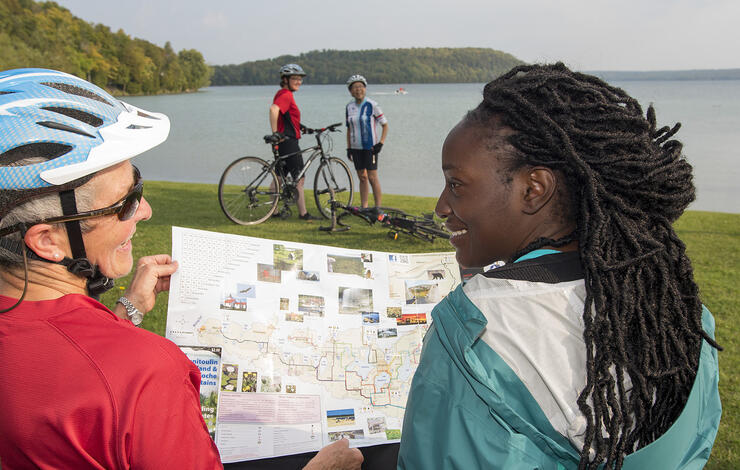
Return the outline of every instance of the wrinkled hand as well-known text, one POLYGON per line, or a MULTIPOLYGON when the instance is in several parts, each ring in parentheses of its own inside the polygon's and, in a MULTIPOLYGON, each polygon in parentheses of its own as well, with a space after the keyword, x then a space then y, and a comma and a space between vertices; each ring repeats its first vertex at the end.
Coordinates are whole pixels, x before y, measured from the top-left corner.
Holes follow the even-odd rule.
POLYGON ((353 161, 352 153, 350 148, 347 148, 347 158, 351 161, 353 161))
POLYGON ((177 270, 178 265, 177 261, 173 261, 169 255, 165 254, 146 256, 139 259, 134 274, 130 283, 124 294, 142 313, 146 313, 154 307, 157 294, 163 291, 168 291, 170 286, 170 277, 177 270))
POLYGON ((359 449, 355 448, 350 449, 348 439, 341 439, 321 449, 315 457, 305 466, 303 470, 359 470, 364 459, 359 449))
POLYGON ((373 154, 378 155, 380 152, 383 146, 383 143, 379 142, 373 146, 372 151, 373 154))

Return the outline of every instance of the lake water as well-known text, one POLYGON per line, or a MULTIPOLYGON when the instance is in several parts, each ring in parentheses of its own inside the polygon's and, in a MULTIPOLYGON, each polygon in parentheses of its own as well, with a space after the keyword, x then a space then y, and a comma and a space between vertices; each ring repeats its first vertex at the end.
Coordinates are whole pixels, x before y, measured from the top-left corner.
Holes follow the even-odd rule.
MULTIPOLYGON (((270 147, 263 143, 262 136, 269 133, 268 110, 278 86, 244 86, 240 87, 210 87, 193 94, 139 97, 130 97, 125 100, 141 108, 167 114, 173 123, 170 138, 163 144, 135 160, 147 179, 184 182, 217 183, 224 168, 239 156, 255 155, 271 159, 270 147)), ((736 144, 740 126, 740 81, 627 81, 612 83, 625 89, 645 107, 654 102, 659 126, 682 122, 682 127, 676 137, 684 143, 684 154, 694 167, 697 199, 690 209, 740 213, 740 151, 736 144)), ((440 166, 441 146, 449 130, 472 108, 480 102, 483 84, 420 84, 403 86, 409 91, 407 95, 395 95, 398 85, 370 85, 367 95, 378 102, 389 120, 389 135, 380 157, 379 174, 384 193, 436 197, 444 186, 440 166)), ((344 120, 344 107, 351 98, 344 85, 304 85, 295 96, 302 113, 302 122, 309 127, 321 127, 344 120)), ((346 137, 344 132, 333 134, 334 154, 345 159, 346 137)), ((313 141, 313 136, 304 136, 304 146, 313 141)))

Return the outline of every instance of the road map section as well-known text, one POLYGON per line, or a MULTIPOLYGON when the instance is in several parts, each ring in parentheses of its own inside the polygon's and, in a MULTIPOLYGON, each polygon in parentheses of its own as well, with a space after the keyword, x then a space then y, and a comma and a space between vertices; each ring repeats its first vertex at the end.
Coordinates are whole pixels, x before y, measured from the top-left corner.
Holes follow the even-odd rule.
POLYGON ((217 375, 217 405, 215 439, 224 463, 315 451, 335 440, 348 437, 355 447, 399 441, 406 400, 421 350, 422 339, 429 326, 431 309, 460 282, 460 272, 453 253, 404 254, 359 250, 272 240, 172 227, 172 256, 180 264, 171 281, 166 336, 189 352, 218 347, 221 354, 217 375))

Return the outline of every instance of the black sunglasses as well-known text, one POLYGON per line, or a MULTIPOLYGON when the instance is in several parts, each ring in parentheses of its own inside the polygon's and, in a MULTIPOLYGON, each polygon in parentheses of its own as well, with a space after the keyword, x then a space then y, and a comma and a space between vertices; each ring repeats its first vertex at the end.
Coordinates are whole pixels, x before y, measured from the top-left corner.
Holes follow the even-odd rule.
POLYGON ((139 170, 134 165, 134 187, 129 193, 117 202, 110 206, 104 208, 87 211, 76 214, 49 218, 31 223, 19 223, 1 230, 0 231, 0 237, 19 231, 24 227, 28 227, 39 224, 50 224, 83 220, 116 214, 121 222, 131 219, 137 211, 143 194, 143 182, 139 170))

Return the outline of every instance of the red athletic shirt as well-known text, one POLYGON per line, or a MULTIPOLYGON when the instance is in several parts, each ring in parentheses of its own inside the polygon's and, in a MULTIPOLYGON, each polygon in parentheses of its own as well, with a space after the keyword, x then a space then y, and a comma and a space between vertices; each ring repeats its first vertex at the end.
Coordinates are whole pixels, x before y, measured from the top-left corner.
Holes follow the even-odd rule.
MULTIPOLYGON (((217 448, 210 437, 200 411, 199 395, 200 375, 198 368, 170 341, 119 318, 101 304, 85 296, 74 294, 53 300, 32 302, 28 300, 9 312, 0 314, 0 460, 3 470, 35 468, 48 469, 222 469, 217 448)), ((0 295, 0 309, 10 307, 16 300, 0 295)))
POLYGON ((292 92, 286 88, 281 88, 276 94, 273 100, 273 104, 275 104, 279 107, 280 111, 278 119, 278 131, 289 137, 300 139, 301 135, 300 130, 300 112, 296 103, 292 92))

